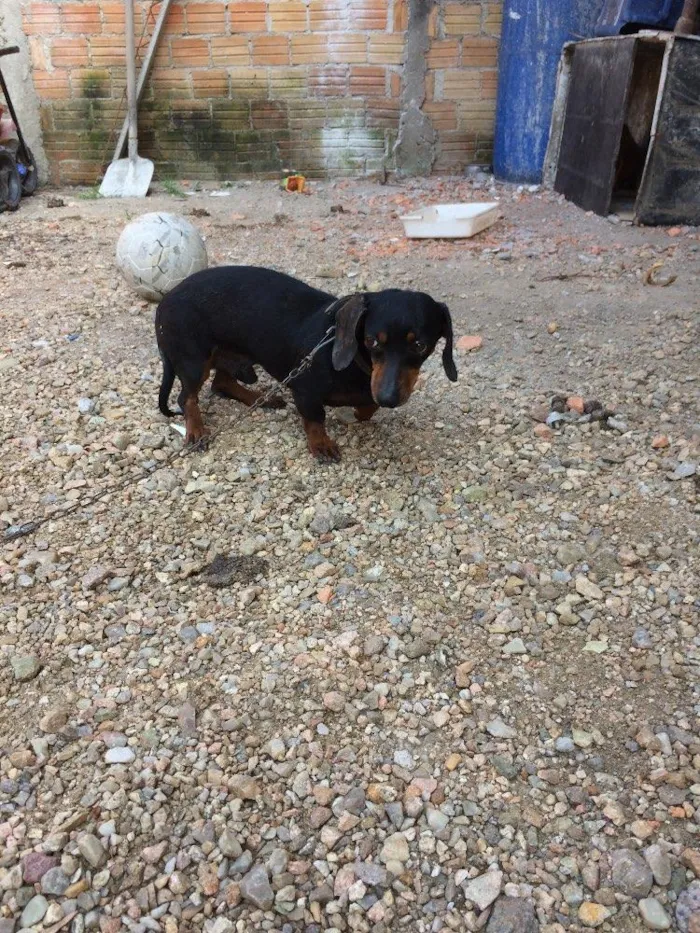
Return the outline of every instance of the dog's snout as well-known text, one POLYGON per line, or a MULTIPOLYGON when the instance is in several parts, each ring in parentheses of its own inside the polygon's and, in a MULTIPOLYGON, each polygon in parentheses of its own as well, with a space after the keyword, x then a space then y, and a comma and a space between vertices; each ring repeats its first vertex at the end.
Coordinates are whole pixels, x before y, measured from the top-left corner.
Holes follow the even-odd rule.
POLYGON ((400 402, 400 395, 397 387, 387 387, 381 389, 378 393, 375 400, 380 407, 389 408, 395 408, 399 406, 400 402))

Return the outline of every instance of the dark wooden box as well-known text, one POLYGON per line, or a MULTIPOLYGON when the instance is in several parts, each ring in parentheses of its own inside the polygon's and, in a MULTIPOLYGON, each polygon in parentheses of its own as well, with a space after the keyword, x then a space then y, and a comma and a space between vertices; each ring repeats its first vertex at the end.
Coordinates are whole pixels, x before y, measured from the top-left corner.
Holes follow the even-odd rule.
POLYGON ((560 64, 550 140, 545 167, 545 182, 583 209, 605 216, 613 211, 625 213, 640 224, 700 224, 700 39, 663 32, 644 32, 634 35, 589 40, 565 46, 560 64))

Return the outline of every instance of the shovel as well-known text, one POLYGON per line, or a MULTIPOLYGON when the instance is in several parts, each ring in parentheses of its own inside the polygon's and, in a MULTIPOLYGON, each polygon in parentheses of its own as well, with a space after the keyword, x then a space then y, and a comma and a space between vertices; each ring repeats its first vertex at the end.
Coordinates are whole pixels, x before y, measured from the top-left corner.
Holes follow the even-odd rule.
POLYGON ((147 195, 154 171, 154 162, 138 156, 137 124, 137 97, 134 28, 134 7, 133 0, 125 0, 126 20, 126 63, 129 132, 128 147, 128 158, 115 160, 108 168, 100 187, 100 194, 104 197, 143 197, 147 195))

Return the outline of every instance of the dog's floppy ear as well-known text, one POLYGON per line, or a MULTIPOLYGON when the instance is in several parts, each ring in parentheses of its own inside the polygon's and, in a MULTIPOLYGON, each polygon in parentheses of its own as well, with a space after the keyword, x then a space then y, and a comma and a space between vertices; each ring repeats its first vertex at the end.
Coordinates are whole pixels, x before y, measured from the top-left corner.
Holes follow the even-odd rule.
POLYGON ((337 309, 335 313, 335 322, 336 330, 332 353, 332 361, 335 370, 342 370, 347 368, 352 362, 357 354, 358 348, 356 332, 359 323, 366 311, 365 297, 360 293, 340 299, 337 303, 337 309))
POLYGON ((442 336, 444 337, 445 343, 442 355, 442 361, 445 373, 450 381, 457 382, 458 375, 453 356, 454 343, 452 322, 448 305, 438 302, 436 303, 442 314, 443 320, 442 336))

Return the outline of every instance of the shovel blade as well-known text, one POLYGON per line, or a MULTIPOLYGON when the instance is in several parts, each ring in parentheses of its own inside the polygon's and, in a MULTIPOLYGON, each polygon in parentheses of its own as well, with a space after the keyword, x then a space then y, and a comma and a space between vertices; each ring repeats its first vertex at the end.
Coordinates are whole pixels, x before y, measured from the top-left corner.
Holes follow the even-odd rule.
POLYGON ((139 157, 135 159, 121 159, 114 162, 108 167, 99 190, 102 197, 145 197, 148 192, 154 172, 154 163, 150 160, 139 157))

